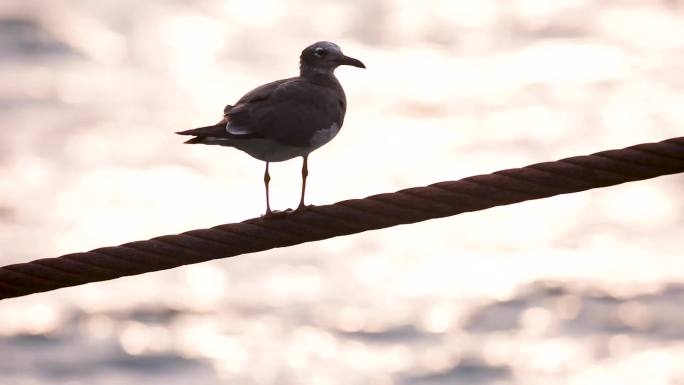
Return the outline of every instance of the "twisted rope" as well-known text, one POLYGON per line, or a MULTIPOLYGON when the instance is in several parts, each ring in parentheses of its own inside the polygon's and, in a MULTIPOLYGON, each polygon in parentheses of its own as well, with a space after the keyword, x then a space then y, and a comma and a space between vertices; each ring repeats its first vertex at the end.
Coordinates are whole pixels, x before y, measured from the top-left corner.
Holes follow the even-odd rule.
POLYGON ((684 136, 657 143, 640 144, 619 150, 605 151, 586 156, 580 156, 470 177, 457 181, 442 182, 423 187, 411 188, 323 206, 313 206, 302 212, 268 219, 254 218, 240 223, 226 224, 207 229, 193 230, 181 234, 161 236, 149 240, 132 242, 116 247, 104 247, 95 250, 0 267, 0 299, 21 296, 60 288, 172 268, 184 265, 350 234, 443 217, 536 199, 684 172, 684 136))

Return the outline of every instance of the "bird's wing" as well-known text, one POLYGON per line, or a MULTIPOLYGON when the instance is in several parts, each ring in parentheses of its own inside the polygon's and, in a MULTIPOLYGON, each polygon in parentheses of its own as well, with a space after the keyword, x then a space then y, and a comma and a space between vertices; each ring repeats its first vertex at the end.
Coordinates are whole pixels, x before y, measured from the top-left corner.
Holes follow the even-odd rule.
POLYGON ((340 128, 343 121, 346 105, 344 93, 339 85, 323 85, 311 83, 299 78, 291 78, 267 84, 252 91, 246 95, 231 109, 227 112, 228 122, 228 132, 235 134, 243 134, 256 135, 275 141, 294 146, 303 147, 309 146, 311 138, 316 131, 329 128, 336 123, 340 128))
POLYGON ((253 126, 248 122, 249 111, 253 106, 269 99, 275 90, 284 84, 289 82, 297 78, 290 78, 271 82, 258 87, 252 90, 240 98, 234 106, 228 105, 224 108, 224 118, 230 121, 225 127, 227 132, 232 135, 241 136, 250 136, 248 137, 260 136, 253 126))

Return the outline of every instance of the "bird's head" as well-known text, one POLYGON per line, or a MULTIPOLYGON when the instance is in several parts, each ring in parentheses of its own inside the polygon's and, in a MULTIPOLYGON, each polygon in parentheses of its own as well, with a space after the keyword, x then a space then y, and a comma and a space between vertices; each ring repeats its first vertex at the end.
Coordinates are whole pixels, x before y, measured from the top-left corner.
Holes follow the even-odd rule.
POLYGON ((300 70, 303 75, 310 73, 313 74, 317 73, 330 74, 340 65, 348 65, 361 68, 366 68, 364 64, 359 60, 345 55, 341 51, 340 47, 333 43, 325 41, 321 41, 313 44, 304 49, 300 57, 300 70))

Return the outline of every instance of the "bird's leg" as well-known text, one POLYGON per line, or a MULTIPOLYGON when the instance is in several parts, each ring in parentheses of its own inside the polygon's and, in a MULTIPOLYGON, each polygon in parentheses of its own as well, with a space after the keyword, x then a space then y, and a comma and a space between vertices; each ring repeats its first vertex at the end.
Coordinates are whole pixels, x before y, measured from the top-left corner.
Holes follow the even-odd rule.
POLYGON ((302 174, 302 185, 300 201, 299 205, 297 209, 298 210, 300 210, 306 207, 304 203, 305 192, 306 188, 306 181, 308 174, 308 154, 303 156, 303 162, 301 174, 302 174))
POLYGON ((269 173, 269 162, 266 162, 266 166, 264 175, 264 179, 266 196, 266 205, 267 207, 266 212, 264 216, 271 216, 273 213, 270 208, 269 189, 270 176, 269 173))

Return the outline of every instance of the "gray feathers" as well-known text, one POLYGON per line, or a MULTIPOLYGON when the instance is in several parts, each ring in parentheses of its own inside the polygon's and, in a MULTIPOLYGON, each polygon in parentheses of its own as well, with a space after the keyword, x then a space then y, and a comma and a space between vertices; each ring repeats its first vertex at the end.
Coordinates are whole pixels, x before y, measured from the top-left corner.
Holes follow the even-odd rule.
POLYGON ((346 96, 333 71, 339 65, 351 65, 363 68, 361 61, 345 56, 334 43, 320 42, 304 49, 300 58, 301 76, 275 81, 258 87, 246 94, 233 106, 229 105, 224 108, 224 118, 215 125, 179 132, 178 134, 196 136, 185 143, 192 144, 211 144, 230 146, 246 152, 258 159, 266 161, 280 161, 307 154, 331 140, 343 125, 346 108, 346 96))

